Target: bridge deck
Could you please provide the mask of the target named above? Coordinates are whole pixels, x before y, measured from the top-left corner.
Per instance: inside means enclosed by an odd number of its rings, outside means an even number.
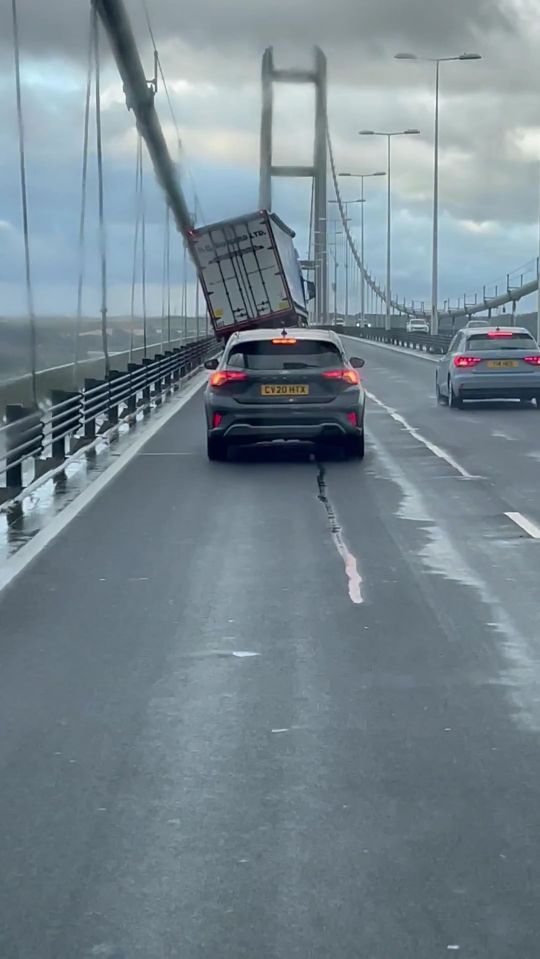
[[[514,509],[539,522],[540,416],[534,411],[497,408],[459,413],[433,406],[433,363],[362,343],[367,388],[386,408],[370,400],[368,452],[364,464],[328,460],[322,467],[301,452],[241,454],[228,464],[208,464],[204,456],[201,397],[193,398],[0,597],[0,780],[0,954],[3,959],[70,959],[97,956],[151,959],[350,957],[430,959],[460,945],[462,956],[537,959],[540,924],[537,907],[540,768],[536,590],[540,561],[538,545],[504,515]]]

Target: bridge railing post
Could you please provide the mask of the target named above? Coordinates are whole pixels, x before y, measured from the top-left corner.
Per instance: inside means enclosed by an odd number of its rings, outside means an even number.
[[[107,380],[109,389],[108,390],[108,406],[107,417],[109,426],[114,426],[118,424],[119,418],[119,396],[118,392],[114,387],[114,381],[126,375],[118,370],[112,370],[108,372]]]
[[[173,390],[172,380],[173,374],[173,369],[174,353],[170,349],[164,352],[165,373],[164,378],[165,390],[167,395],[172,394]]]
[[[143,403],[143,413],[146,417],[149,414],[151,406],[151,394],[149,370],[148,369],[151,365],[153,361],[148,358],[144,358],[141,363],[145,369],[145,384],[142,391]]]
[[[43,424],[38,410],[17,404],[8,404],[5,409],[6,424],[3,430],[5,446],[5,488],[0,490],[0,502],[7,500],[17,495],[23,488],[23,466],[25,459],[33,457],[36,461],[43,448]]]
[[[108,404],[107,385],[106,381],[94,378],[85,378],[82,402],[84,429],[84,437],[89,444],[96,438],[97,432],[97,417],[102,413],[107,413]]]
[[[163,398],[163,362],[164,358],[163,354],[157,354],[154,359],[157,364],[157,375],[154,384],[153,398],[156,406],[160,406]]]
[[[51,444],[51,453],[53,461],[62,462],[66,456],[66,440],[79,429],[81,418],[81,395],[77,392],[54,389],[50,394],[52,404],[50,414]]]
[[[141,367],[136,363],[129,363],[127,368],[130,375],[130,391],[126,406],[128,416],[133,417],[135,416],[137,409],[137,391],[135,383],[135,374],[141,370]],[[133,425],[133,420],[130,420],[130,425]]]
[[[179,389],[181,376],[181,362],[182,352],[181,348],[176,347],[173,352],[175,358],[175,362],[172,376],[173,382],[173,390],[176,391]]]

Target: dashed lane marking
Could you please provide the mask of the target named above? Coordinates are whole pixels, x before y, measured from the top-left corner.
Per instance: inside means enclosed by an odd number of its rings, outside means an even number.
[[[522,513],[509,511],[504,513],[507,517],[524,531],[532,538],[536,540],[540,540],[540,527],[521,514]]]

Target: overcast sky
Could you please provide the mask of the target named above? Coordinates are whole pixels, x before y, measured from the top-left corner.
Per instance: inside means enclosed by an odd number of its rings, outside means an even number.
[[[358,129],[420,127],[421,137],[393,141],[394,287],[401,297],[429,300],[433,147],[434,70],[430,64],[393,61],[395,52],[411,51],[430,56],[455,55],[467,50],[482,53],[483,61],[445,64],[441,76],[441,190],[440,300],[503,284],[505,273],[529,272],[537,254],[540,139],[539,89],[540,35],[535,0],[295,0],[146,0],[181,134],[183,150],[179,157],[164,91],[158,94],[158,108],[191,205],[195,191],[207,222],[250,210],[257,205],[260,59],[265,46],[273,44],[278,64],[309,64],[313,43],[321,45],[328,57],[329,117],[338,168],[360,172],[386,168],[383,140],[357,136]],[[77,237],[89,2],[85,0],[18,0],[20,25],[33,269],[39,312],[74,312],[77,276]],[[112,312],[129,312],[134,211],[135,134],[115,68],[103,39],[103,87],[107,218]],[[3,2],[0,15],[0,315],[24,311],[23,268],[10,4]],[[313,95],[307,88],[276,88],[275,162],[309,162],[312,145]],[[164,207],[150,171],[145,179],[148,219],[150,306],[160,309]],[[368,184],[366,210],[367,266],[380,278],[385,270],[385,185],[383,177]],[[276,184],[273,207],[298,233],[298,252],[306,254],[310,194],[305,182],[289,181]],[[95,162],[93,157],[89,196],[87,310],[96,309],[97,287]],[[125,0],[149,77],[152,71],[151,47],[140,0]],[[358,194],[357,182],[343,180],[343,194],[353,200]],[[175,280],[181,276],[181,248],[175,243]]]

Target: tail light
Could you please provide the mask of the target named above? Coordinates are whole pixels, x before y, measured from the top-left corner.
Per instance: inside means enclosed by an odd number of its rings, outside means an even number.
[[[459,368],[471,368],[477,365],[482,361],[480,357],[458,355],[454,357],[454,365]]]
[[[486,335],[491,338],[510,338],[514,335],[512,331],[506,330],[489,330]]]
[[[533,356],[529,356],[523,357],[524,361],[532,365],[539,366],[540,366],[540,355],[531,355]]]
[[[239,371],[217,370],[210,375],[210,387],[218,388],[228,383],[232,382],[245,381],[247,378],[247,374]]]
[[[332,370],[323,372],[322,376],[327,379],[340,379],[352,385],[360,385],[360,377],[358,371],[355,369],[351,369],[343,368],[345,369]]]
[[[276,338],[272,340],[272,344],[277,345],[293,345],[297,343],[297,339],[288,337],[279,337],[281,338]]]
[[[223,415],[219,413],[214,413],[213,416],[212,424],[214,429],[220,426],[221,423],[223,419]]]
[[[349,412],[346,414],[348,420],[351,425],[355,427],[358,425],[358,421],[357,414],[356,412]]]

